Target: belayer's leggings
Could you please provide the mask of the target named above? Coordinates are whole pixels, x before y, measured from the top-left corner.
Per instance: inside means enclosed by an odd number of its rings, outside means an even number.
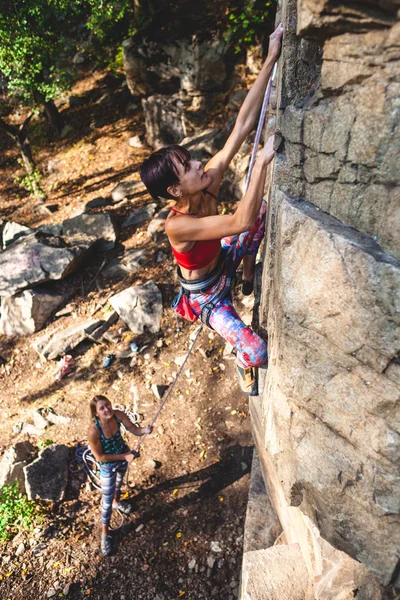
[[[267,361],[267,348],[264,340],[245,325],[238,315],[233,305],[231,291],[229,294],[213,308],[209,321],[212,328],[216,331],[237,350],[237,363],[243,367],[253,367],[260,366]],[[253,230],[221,239],[221,247],[227,250],[236,268],[237,268],[245,254],[256,256],[265,229],[266,203],[263,199]],[[225,274],[217,283],[205,293],[190,293],[188,300],[195,314],[200,315],[203,308],[215,298],[225,283]]]
[[[119,496],[120,491],[124,475],[129,464],[125,461],[116,462],[104,464],[102,464],[100,468],[100,478],[102,493],[102,525],[109,525],[111,517],[113,500],[115,495]]]

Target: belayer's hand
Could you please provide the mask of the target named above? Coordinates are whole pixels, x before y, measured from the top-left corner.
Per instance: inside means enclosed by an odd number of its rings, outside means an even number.
[[[283,26],[281,22],[274,32],[269,36],[269,42],[268,57],[277,60],[279,57],[281,51],[281,47],[283,32]]]
[[[129,463],[131,463],[135,458],[134,454],[132,453],[134,452],[130,452],[125,455],[125,460]]]
[[[145,427],[143,431],[143,435],[152,433],[153,428],[152,426],[148,426],[146,427]]]

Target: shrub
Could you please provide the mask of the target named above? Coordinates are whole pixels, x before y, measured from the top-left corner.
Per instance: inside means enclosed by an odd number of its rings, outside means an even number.
[[[37,523],[41,522],[42,508],[34,502],[29,500],[20,490],[18,483],[11,485],[5,485],[0,491],[0,541],[5,541],[17,533],[20,529],[29,530]]]

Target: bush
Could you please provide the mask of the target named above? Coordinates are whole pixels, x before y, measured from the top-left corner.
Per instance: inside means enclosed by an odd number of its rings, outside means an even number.
[[[228,21],[229,25],[226,31],[225,37],[225,41],[234,40],[236,53],[253,46],[261,41],[265,32],[265,24],[267,17],[271,10],[271,6],[275,4],[275,0],[254,0],[245,4],[242,10],[234,9],[228,13]]]
[[[11,485],[5,485],[0,491],[0,541],[5,541],[17,533],[20,529],[29,530],[37,523],[41,522],[42,511],[41,507],[28,499],[20,490],[18,483]]]

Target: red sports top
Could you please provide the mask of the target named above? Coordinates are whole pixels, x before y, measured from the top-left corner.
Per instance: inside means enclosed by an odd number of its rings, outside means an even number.
[[[179,266],[180,266],[188,270],[198,270],[203,268],[210,264],[214,258],[218,255],[221,249],[221,243],[220,239],[196,241],[191,249],[186,252],[178,252],[171,244],[172,251]],[[187,215],[187,213],[183,213],[173,208],[171,210],[179,214]]]

